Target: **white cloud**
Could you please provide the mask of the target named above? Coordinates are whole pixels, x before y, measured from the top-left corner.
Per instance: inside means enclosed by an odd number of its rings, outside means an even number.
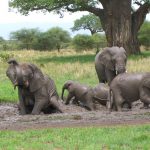
[[[30,13],[30,15],[26,16],[21,15],[20,13],[10,12],[9,13],[8,0],[0,0],[0,22],[1,24],[10,23],[14,23],[18,22],[19,23],[26,22],[30,23],[35,22],[33,23],[38,22],[48,22],[52,23],[53,22],[55,24],[61,22],[67,23],[72,21],[72,22],[78,18],[79,18],[83,15],[88,13],[87,12],[73,13],[71,16],[69,13],[65,13],[63,18],[60,18],[59,15],[55,15],[52,13],[47,13],[45,14],[38,12],[37,13],[35,12]]]

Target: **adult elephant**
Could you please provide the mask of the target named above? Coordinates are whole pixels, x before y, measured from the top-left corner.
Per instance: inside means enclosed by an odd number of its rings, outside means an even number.
[[[55,84],[53,80],[47,76],[45,76],[37,66],[33,64],[25,63],[18,63],[16,60],[12,59],[8,61],[9,65],[8,70],[7,68],[6,74],[13,84],[15,88],[17,85],[18,87],[19,104],[20,108],[20,114],[23,115],[31,113],[31,114],[36,115],[40,114],[41,111],[48,111],[48,108],[56,108],[59,112],[63,112],[58,101],[59,99],[59,97],[57,93]]]
[[[62,90],[62,95],[61,97],[64,101],[63,94],[64,96],[64,91],[66,90],[68,91],[68,95],[65,104],[67,105],[72,100],[77,104],[83,106],[89,110],[95,110],[95,101],[99,102],[101,104],[106,106],[108,94],[109,88],[108,86],[102,83],[97,85],[96,87],[92,88],[86,85],[78,83],[78,82],[73,81],[69,80],[63,85]]]
[[[124,73],[126,71],[126,67],[127,57],[125,49],[123,47],[119,47],[115,46],[116,47],[107,47],[105,48],[96,55],[95,60],[95,67],[99,81],[100,82],[104,83],[108,82],[109,85],[116,75],[121,74],[119,73]]]
[[[131,107],[132,102],[136,101],[140,99],[143,102],[144,106],[144,107],[148,107],[150,103],[150,73],[123,73],[114,78],[110,85],[109,100],[110,107],[109,105],[110,110],[112,110],[114,105],[117,111],[121,111],[124,103],[128,103]]]

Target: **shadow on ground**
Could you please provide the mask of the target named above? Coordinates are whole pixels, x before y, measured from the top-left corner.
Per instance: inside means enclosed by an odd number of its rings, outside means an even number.
[[[43,64],[51,62],[60,63],[73,63],[78,62],[83,63],[94,62],[95,56],[94,54],[86,54],[88,55],[83,55],[69,56],[60,56],[46,57],[41,57],[35,60],[37,63],[45,63]]]

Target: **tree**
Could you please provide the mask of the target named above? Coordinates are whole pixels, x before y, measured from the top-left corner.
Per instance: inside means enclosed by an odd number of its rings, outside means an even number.
[[[71,38],[69,33],[61,28],[57,27],[55,27],[51,28],[51,29],[47,31],[47,35],[48,34],[53,46],[54,49],[55,47],[58,51],[59,53],[60,51],[60,50],[62,47],[64,43],[66,43],[70,42]]]
[[[137,39],[138,32],[145,19],[147,13],[149,13],[150,5],[150,0],[54,0],[36,0],[32,1],[22,0],[11,0],[9,3],[10,7],[19,9],[17,10],[23,14],[27,14],[31,11],[38,10],[48,11],[49,12],[54,11],[59,14],[62,15],[64,11],[74,12],[79,11],[87,11],[94,14],[100,18],[102,26],[105,32],[108,44],[108,46],[112,46],[114,45],[119,46],[123,46],[126,50],[128,54],[140,53],[138,38]],[[139,6],[136,10],[132,9],[132,1],[137,5]]]
[[[147,47],[150,47],[150,22],[146,21],[145,21],[140,30],[138,34],[139,41],[141,45],[143,45]]]
[[[86,30],[90,30],[90,31],[92,35],[98,32],[102,32],[103,30],[101,26],[100,19],[96,16],[92,14],[88,14],[90,15],[85,15],[79,19],[75,20],[74,25],[72,29],[72,31],[77,31],[82,29]]]
[[[93,48],[94,46],[94,41],[92,37],[92,36],[84,34],[78,34],[75,36],[74,37],[72,42],[76,50],[88,50]]]
[[[22,48],[26,48],[27,50],[32,48],[32,45],[35,39],[40,32],[38,29],[24,29],[26,28],[13,32],[10,33],[10,39],[20,41],[21,45]]]
[[[7,49],[7,45],[5,39],[2,37],[0,37],[0,50],[3,49],[1,50],[6,50]]]
[[[96,49],[96,54],[100,49],[101,48],[107,47],[106,46],[106,39],[105,35],[97,33],[95,33],[92,37],[94,42],[94,46]]]

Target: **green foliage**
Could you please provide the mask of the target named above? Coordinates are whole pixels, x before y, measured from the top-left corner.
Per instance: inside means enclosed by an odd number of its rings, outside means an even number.
[[[59,52],[62,47],[63,49],[63,44],[66,43],[70,42],[71,38],[69,33],[66,31],[58,27],[53,27],[55,28],[52,28],[46,32],[47,36],[48,34],[51,41],[51,45],[53,46],[53,49],[57,49]]]
[[[0,50],[6,50],[6,41],[2,38],[4,37],[0,37]]]
[[[66,44],[71,40],[70,34],[66,31],[58,27],[54,27],[45,32],[41,32],[37,29],[23,29],[13,32],[10,35],[10,39],[11,37],[12,42],[17,44],[19,49],[27,49],[44,50],[48,50],[57,49],[59,51]]]
[[[32,49],[32,44],[34,43],[35,39],[40,32],[38,29],[24,29],[26,28],[13,32],[10,33],[10,39],[15,40],[20,42],[20,48],[25,49]]]
[[[33,149],[40,150],[54,150],[58,149],[67,150],[102,150],[106,149],[117,150],[139,150],[137,149],[144,150],[148,150],[150,146],[150,125],[140,125],[138,126],[134,126],[100,127],[96,127],[74,128],[55,128],[39,130],[28,130],[17,132],[19,131],[0,131],[0,141],[1,149],[10,149],[15,150],[19,149],[28,150],[30,149],[35,150]]]
[[[85,15],[79,19],[75,20],[74,24],[74,28],[73,26],[72,31],[77,31],[82,29],[84,30],[88,30],[90,31],[92,35],[98,32],[102,32],[103,31],[100,21],[99,17],[98,17],[93,14],[88,14],[90,15]]]
[[[138,34],[138,39],[139,37],[140,44],[145,46],[148,47],[150,46],[150,22],[149,21],[145,21],[140,30]]]
[[[92,37],[94,41],[94,46],[98,52],[99,51],[101,47],[102,48],[106,47],[107,43],[105,35],[99,34],[97,33],[92,36]]]
[[[92,49],[94,44],[94,40],[93,40],[92,36],[88,35],[84,35],[83,33],[83,35],[80,34],[76,35],[73,39],[73,44],[76,50],[87,50]]]

